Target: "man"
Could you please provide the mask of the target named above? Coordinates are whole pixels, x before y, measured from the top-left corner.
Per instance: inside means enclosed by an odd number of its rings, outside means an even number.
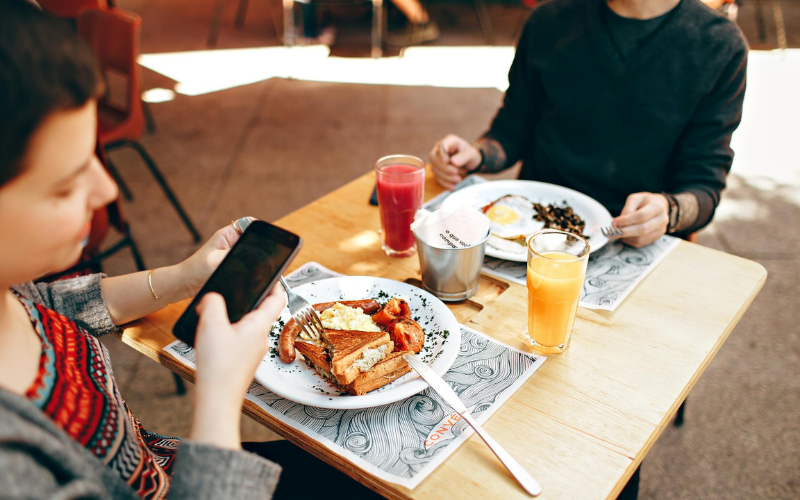
[[[509,75],[509,88],[488,132],[474,145],[452,134],[438,142],[429,155],[438,183],[450,189],[466,175],[477,172],[499,172],[522,160],[521,179],[544,181],[576,189],[598,200],[616,216],[612,223],[622,230],[622,241],[636,247],[648,245],[665,233],[687,235],[707,225],[713,216],[733,158],[729,140],[740,122],[745,86],[747,44],[737,26],[697,0],[551,0],[534,10],[523,31]]]

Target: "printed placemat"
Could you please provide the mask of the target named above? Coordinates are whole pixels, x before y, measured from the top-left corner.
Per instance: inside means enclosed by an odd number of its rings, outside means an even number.
[[[254,381],[245,397],[275,418],[298,429],[362,469],[384,480],[413,489],[464,442],[474,431],[430,388],[405,400],[373,408],[346,410],[334,410],[307,406],[283,399]],[[461,325],[461,344],[459,354],[453,365],[443,377],[447,381],[477,420],[483,424],[538,368],[547,358],[521,351],[496,341],[477,331]],[[292,286],[341,275],[311,261],[285,278]],[[181,362],[195,368],[195,352],[187,345],[177,340],[163,349]]]

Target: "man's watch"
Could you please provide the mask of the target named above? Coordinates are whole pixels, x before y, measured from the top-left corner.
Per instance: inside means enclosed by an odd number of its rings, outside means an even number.
[[[668,212],[669,218],[667,229],[667,234],[673,234],[677,229],[680,218],[680,208],[678,203],[676,199],[673,195],[666,193],[661,194],[667,199],[669,206]]]

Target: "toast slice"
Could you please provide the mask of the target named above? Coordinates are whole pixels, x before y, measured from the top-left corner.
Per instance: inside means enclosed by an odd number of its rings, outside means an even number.
[[[388,384],[412,370],[403,358],[404,354],[413,354],[413,351],[402,351],[389,353],[384,359],[376,364],[370,371],[360,374],[350,383],[346,387],[347,392],[354,395],[362,395]]]
[[[336,380],[332,374],[329,355],[325,345],[311,342],[301,341],[298,340],[295,344],[295,349],[301,353],[305,358],[308,364],[314,368],[322,377],[336,383]]]
[[[326,344],[330,358],[330,370],[340,385],[345,386],[350,383],[358,376],[373,369],[374,365],[384,359],[393,350],[394,346],[389,334],[385,332],[367,332],[347,330],[332,330],[326,329],[322,335],[322,340]]]

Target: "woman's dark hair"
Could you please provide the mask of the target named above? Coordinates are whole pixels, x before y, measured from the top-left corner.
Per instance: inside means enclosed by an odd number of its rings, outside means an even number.
[[[68,22],[41,11],[25,0],[0,0],[0,187],[14,178],[25,168],[22,162],[29,142],[37,127],[54,111],[79,108],[101,92],[102,80],[91,50],[77,35]]]

